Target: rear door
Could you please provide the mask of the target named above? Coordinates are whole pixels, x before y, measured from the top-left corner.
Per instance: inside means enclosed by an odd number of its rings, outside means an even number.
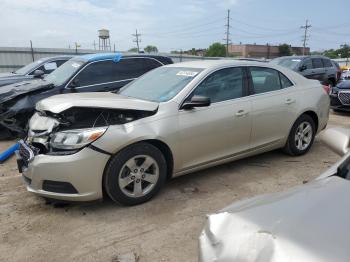
[[[317,79],[315,80],[323,81],[325,78],[326,71],[323,64],[322,58],[312,58],[313,69],[312,71],[313,75],[312,79]]]
[[[211,106],[200,108],[194,108],[190,110],[179,109],[180,146],[183,170],[189,169],[197,167],[199,165],[221,160],[240,153],[249,149],[250,143],[251,119],[250,111],[251,109],[251,103],[246,96],[246,71],[242,68],[236,67],[217,70],[212,73],[201,82],[189,96],[186,100],[191,98],[194,94],[211,98]]]
[[[335,65],[333,65],[330,59],[322,58],[324,59],[322,59],[325,71],[325,80],[328,79],[334,79],[336,81],[337,79],[337,70]],[[335,83],[335,82],[333,83],[334,85]]]
[[[251,77],[252,95],[251,93],[252,103],[252,129],[251,142],[253,150],[266,147],[272,147],[282,142],[288,134],[296,115],[297,95],[292,83],[285,75],[274,69],[262,67],[249,67]]]

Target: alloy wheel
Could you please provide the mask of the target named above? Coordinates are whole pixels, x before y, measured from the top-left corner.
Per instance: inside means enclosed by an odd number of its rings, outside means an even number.
[[[159,167],[156,161],[151,157],[147,155],[138,155],[131,158],[124,164],[119,173],[118,180],[119,187],[125,195],[136,198],[144,196],[148,194],[153,188],[156,184],[159,178]]]
[[[296,130],[295,137],[295,144],[297,148],[297,149],[302,151],[308,148],[312,141],[313,135],[313,131],[312,127],[310,123],[305,121],[300,124]]]

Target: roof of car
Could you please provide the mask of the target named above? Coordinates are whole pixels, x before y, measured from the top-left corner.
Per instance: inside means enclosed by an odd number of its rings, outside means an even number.
[[[275,58],[276,60],[283,59],[302,59],[300,60],[307,58],[320,58],[329,59],[328,57],[320,55],[310,55],[300,56],[296,56],[292,55],[294,56],[284,56],[276,58]]]
[[[87,61],[88,62],[98,61],[105,60],[113,60],[114,62],[118,62],[121,60],[119,59],[130,57],[128,58],[135,57],[147,57],[156,59],[160,61],[165,64],[173,63],[171,62],[173,61],[169,58],[164,56],[152,55],[139,54],[131,55],[124,55],[120,53],[95,53],[93,54],[89,54],[78,56],[79,59],[83,59]]]
[[[272,68],[271,64],[264,63],[256,61],[235,60],[233,59],[227,60],[223,59],[219,59],[217,60],[208,60],[192,61],[182,62],[174,64],[167,66],[174,67],[179,67],[198,68],[202,68],[202,69],[218,67],[223,66],[248,66],[246,65],[253,66],[263,66],[265,65]]]
[[[60,59],[66,59],[68,60],[74,57],[76,55],[59,55],[57,56],[53,56],[40,58],[36,61],[40,60],[43,61],[45,61]]]
[[[97,53],[93,54],[90,54],[82,55],[78,58],[81,58],[88,61],[88,62],[104,60],[108,59],[112,59],[114,62],[118,62],[121,59],[122,55],[123,54],[117,53]]]

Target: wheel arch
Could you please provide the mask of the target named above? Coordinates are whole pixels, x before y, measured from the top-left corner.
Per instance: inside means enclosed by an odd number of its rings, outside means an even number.
[[[312,110],[307,110],[309,111],[306,111],[301,114],[300,115],[298,118],[303,115],[307,115],[311,117],[313,120],[315,124],[316,131],[315,133],[319,132],[318,131],[319,125],[319,118],[316,112]]]
[[[138,140],[126,145],[118,150],[118,151],[113,153],[110,157],[106,164],[103,172],[102,187],[104,188],[103,184],[104,184],[105,175],[107,167],[109,164],[113,156],[117,155],[119,152],[132,145],[134,145],[140,143],[148,143],[154,146],[161,151],[161,152],[165,158],[167,165],[167,179],[170,179],[172,176],[174,164],[173,154],[169,146],[164,142],[158,139],[145,139],[141,140]]]

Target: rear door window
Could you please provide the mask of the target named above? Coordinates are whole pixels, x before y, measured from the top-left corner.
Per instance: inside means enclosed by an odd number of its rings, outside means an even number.
[[[256,67],[250,67],[250,72],[252,80],[253,87],[254,89],[254,93],[257,94],[269,92],[277,90],[279,90],[282,88],[279,74],[280,74],[278,71],[270,68]]]
[[[281,87],[283,88],[287,88],[288,87],[293,86],[293,84],[286,76],[281,73],[279,73],[281,83]]]
[[[324,66],[325,67],[333,67],[333,66],[330,60],[328,59],[322,59]]]
[[[312,58],[312,62],[314,70],[315,69],[320,68],[324,68],[323,67],[322,59],[320,58]]]
[[[313,68],[312,61],[311,59],[306,59],[304,60],[303,61],[303,65],[305,65],[306,69],[312,69]]]

